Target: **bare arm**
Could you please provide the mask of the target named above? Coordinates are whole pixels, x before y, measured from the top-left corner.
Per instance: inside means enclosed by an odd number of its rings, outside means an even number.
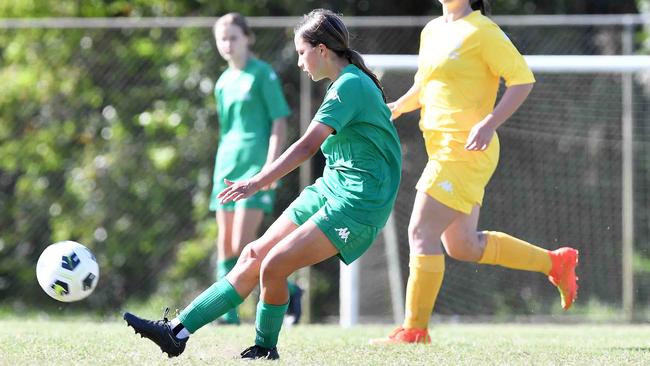
[[[408,91],[404,95],[394,102],[386,104],[391,111],[391,120],[397,119],[401,114],[410,112],[420,108],[421,107],[419,99],[420,95],[421,86],[414,83]]]
[[[465,147],[468,150],[476,151],[479,150],[485,150],[488,146],[497,128],[503,124],[524,102],[533,88],[533,83],[516,85],[508,87],[492,113],[487,115],[484,119],[475,125],[470,132]]]
[[[233,182],[225,180],[227,187],[216,196],[224,203],[231,201],[237,201],[249,197],[261,188],[269,185],[295,169],[302,163],[316,153],[323,142],[334,130],[330,127],[322,123],[314,121],[309,126],[307,130],[303,136],[289,147],[286,151],[270,164],[265,165],[261,171],[250,179],[241,181]]]

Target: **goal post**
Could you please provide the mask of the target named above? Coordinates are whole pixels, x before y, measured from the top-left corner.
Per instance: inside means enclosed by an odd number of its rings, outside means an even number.
[[[650,56],[638,55],[619,55],[601,56],[579,55],[528,55],[524,58],[533,72],[548,73],[597,73],[601,72],[614,73],[630,73],[642,71],[650,69]],[[391,70],[414,71],[417,69],[417,55],[391,55],[369,54],[364,56],[364,60],[368,67],[377,70]]]
[[[633,101],[633,74],[650,70],[650,56],[627,55],[623,56],[544,55],[529,55],[524,57],[528,64],[537,75],[554,74],[576,75],[581,74],[616,74],[621,76],[621,113],[620,117],[621,129],[621,172],[620,212],[621,222],[621,278],[620,282],[622,306],[625,317],[629,319],[633,311],[634,291],[633,271],[634,213],[634,190],[633,128],[634,124]],[[400,269],[401,264],[399,259],[400,245],[405,246],[408,239],[398,237],[394,212],[380,238],[384,242],[387,277],[389,290],[384,296],[390,296],[392,320],[396,324],[402,321],[404,310],[404,287]],[[359,311],[360,276],[362,272],[359,264],[348,266],[341,264],[340,303],[340,325],[348,327],[357,324],[360,318]],[[370,54],[364,56],[365,63],[382,77],[391,72],[414,72],[417,68],[417,55],[392,55]]]

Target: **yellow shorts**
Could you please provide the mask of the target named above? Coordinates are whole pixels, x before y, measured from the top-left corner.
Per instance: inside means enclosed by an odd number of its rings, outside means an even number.
[[[485,188],[497,166],[499,153],[498,139],[496,143],[492,142],[486,151],[471,152],[474,157],[470,160],[445,160],[433,159],[429,160],[416,186],[417,190],[425,193],[434,199],[451,208],[469,215],[475,204],[482,204]]]

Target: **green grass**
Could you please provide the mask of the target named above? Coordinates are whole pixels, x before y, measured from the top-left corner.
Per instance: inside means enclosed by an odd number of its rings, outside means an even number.
[[[650,325],[581,325],[497,324],[444,324],[433,327],[431,332],[433,340],[431,345],[368,346],[368,339],[385,335],[391,328],[386,326],[362,326],[350,329],[342,329],[333,325],[319,325],[299,326],[284,329],[278,346],[281,357],[279,364],[308,365],[571,365],[650,365]],[[250,324],[234,327],[207,326],[193,335],[183,355],[170,360],[152,343],[135,335],[123,322],[115,320],[99,321],[84,319],[34,319],[10,318],[0,320],[0,365],[229,365],[242,365],[237,358],[240,351],[251,345],[254,338],[254,326]]]

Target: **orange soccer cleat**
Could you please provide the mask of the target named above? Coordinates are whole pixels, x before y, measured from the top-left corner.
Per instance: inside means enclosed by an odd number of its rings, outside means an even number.
[[[548,276],[549,281],[557,287],[561,296],[561,304],[564,310],[568,310],[572,305],[577,296],[578,288],[577,282],[578,278],[575,273],[575,269],[578,263],[578,250],[568,247],[563,247],[549,252],[552,263],[552,268]]]
[[[431,339],[426,328],[422,329],[418,328],[409,328],[407,329],[400,326],[391,332],[389,336],[385,338],[374,339],[370,340],[370,344],[377,344],[381,345],[390,344],[398,344],[419,343],[426,344],[431,343]]]

